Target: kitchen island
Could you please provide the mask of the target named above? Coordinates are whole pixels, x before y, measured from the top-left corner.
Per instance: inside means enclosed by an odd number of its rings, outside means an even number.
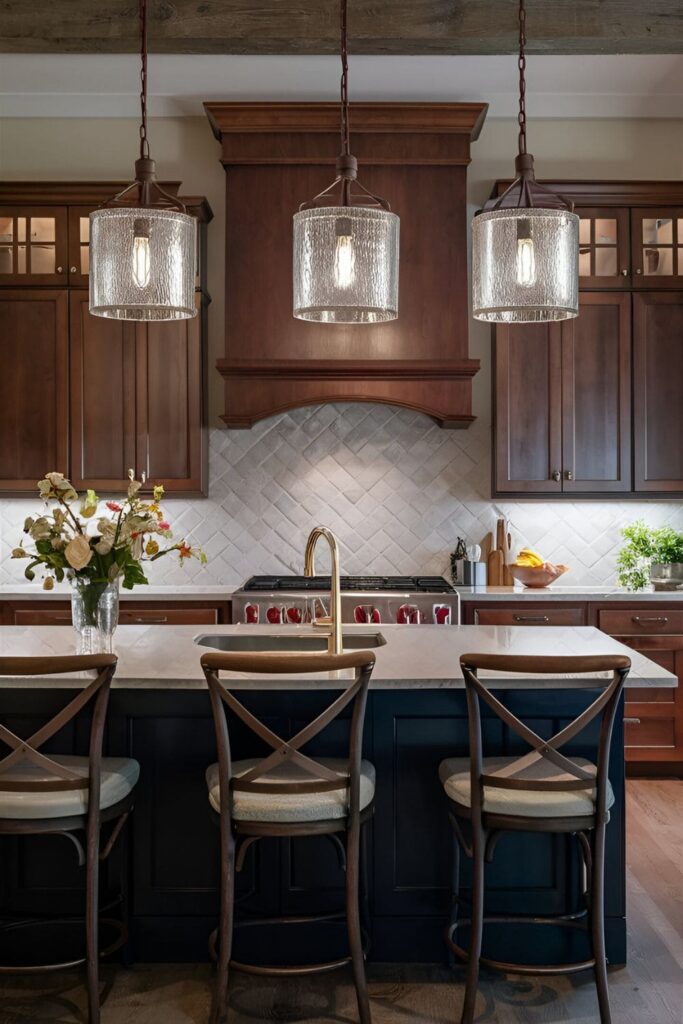
[[[371,958],[377,961],[444,961],[442,930],[448,914],[450,839],[437,772],[441,758],[467,754],[467,717],[458,657],[469,650],[526,654],[628,654],[632,659],[631,686],[665,688],[677,686],[677,677],[594,628],[515,627],[371,626],[346,626],[345,633],[379,634],[365,729],[365,752],[377,770],[376,813],[368,831]],[[199,658],[197,627],[123,626],[115,635],[119,664],[112,694],[106,742],[108,752],[136,757],[141,763],[141,776],[131,830],[132,956],[138,961],[205,960],[206,938],[215,924],[218,902],[218,834],[209,812],[203,772],[215,758],[213,726]],[[327,912],[340,906],[344,877],[333,845],[322,837],[303,841],[261,843],[250,852],[239,882],[240,905],[257,914]],[[489,874],[491,906],[503,912],[557,913],[579,903],[581,886],[578,853],[571,838],[520,834],[504,838]],[[77,880],[72,847],[57,837],[35,841],[7,840],[1,845],[4,906],[70,911],[77,903]],[[304,678],[233,679],[245,702],[285,736],[329,702],[331,690],[344,685],[343,677],[327,675]],[[610,775],[616,798],[608,833],[606,904],[608,957],[614,965],[626,960],[623,730],[620,720],[615,730]],[[568,690],[566,676],[542,684],[532,678],[488,678],[503,700],[540,733],[554,733],[593,699],[593,689]],[[82,677],[0,679],[0,721],[24,735],[65,702],[65,691],[84,686]],[[69,627],[0,627],[0,655],[73,653],[75,636]],[[578,937],[562,929],[545,929],[540,937],[528,927],[514,940],[521,956],[573,958]],[[288,940],[302,959],[342,940],[337,924]],[[506,728],[491,720],[488,737],[493,753],[514,749]],[[274,627],[211,627],[212,636],[274,635]],[[342,739],[336,727],[313,748],[318,755],[340,754]],[[61,752],[82,752],[87,741],[84,729],[62,737]],[[233,755],[239,758],[255,752],[243,729],[234,730]],[[577,742],[568,750],[591,754]],[[114,883],[116,861],[104,887]],[[291,637],[299,630],[289,626],[282,632]]]

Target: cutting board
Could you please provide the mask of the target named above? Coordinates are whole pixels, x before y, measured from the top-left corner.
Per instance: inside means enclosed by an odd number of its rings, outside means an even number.
[[[487,561],[487,582],[489,586],[499,586],[503,585],[504,572],[503,553],[500,549],[496,548],[489,555]]]
[[[510,559],[511,537],[508,529],[508,525],[504,517],[500,517],[497,522],[496,531],[496,549],[501,551],[502,555],[501,585],[508,586],[514,586],[514,581],[508,565]]]

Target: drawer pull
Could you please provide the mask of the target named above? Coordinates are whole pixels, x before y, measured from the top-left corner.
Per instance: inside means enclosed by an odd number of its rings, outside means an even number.
[[[513,617],[513,621],[521,623],[549,623],[551,619],[546,615],[525,615],[515,614]]]
[[[641,719],[632,717],[625,717],[623,720],[625,725],[641,725]]]
[[[142,616],[137,616],[133,618],[134,623],[139,624],[166,624],[168,621],[168,616],[163,616],[154,618]]]
[[[669,620],[667,616],[646,617],[636,616],[632,616],[632,621],[634,624],[647,625],[655,625],[659,624],[663,625],[667,624]]]

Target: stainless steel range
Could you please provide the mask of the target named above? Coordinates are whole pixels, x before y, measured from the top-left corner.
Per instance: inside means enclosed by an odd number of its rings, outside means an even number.
[[[348,623],[380,623],[457,625],[460,619],[459,595],[442,576],[394,576],[340,576],[342,621]],[[233,622],[239,624],[299,625],[330,614],[329,604],[331,581],[330,576],[253,576],[232,597]]]

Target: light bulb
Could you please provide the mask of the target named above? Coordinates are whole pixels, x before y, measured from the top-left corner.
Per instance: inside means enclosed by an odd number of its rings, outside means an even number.
[[[145,219],[136,219],[134,223],[133,262],[132,268],[134,281],[138,287],[145,288],[149,285],[151,274],[151,261],[149,237],[149,221]]]
[[[334,267],[335,284],[338,288],[347,289],[354,283],[355,275],[355,254],[353,240],[351,234],[338,234],[336,238],[336,245]]]
[[[534,245],[531,235],[531,223],[525,219],[518,222],[517,239],[517,283],[522,286],[530,286],[535,283],[536,275]]]

